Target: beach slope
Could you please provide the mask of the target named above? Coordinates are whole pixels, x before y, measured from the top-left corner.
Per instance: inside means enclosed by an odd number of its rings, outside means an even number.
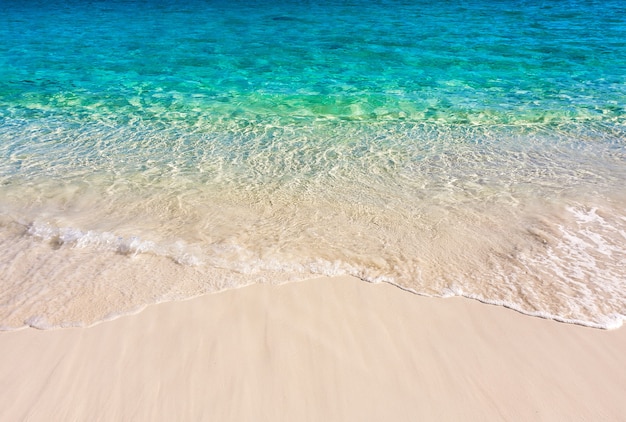
[[[530,317],[506,309],[460,298],[436,299],[417,296],[386,284],[374,285],[349,277],[319,279],[277,286],[258,285],[184,301],[148,307],[143,312],[88,328],[41,331],[31,329],[0,333],[0,420],[219,420],[238,421],[261,420],[283,421],[466,420],[604,420],[622,420],[626,412],[625,330],[603,331]]]

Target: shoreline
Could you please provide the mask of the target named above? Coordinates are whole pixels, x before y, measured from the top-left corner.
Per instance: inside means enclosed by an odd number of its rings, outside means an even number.
[[[0,399],[0,419],[13,420],[132,419],[141,420],[416,420],[619,420],[626,412],[621,392],[626,388],[622,351],[626,349],[626,331],[594,329],[527,316],[513,310],[461,298],[430,298],[408,293],[389,284],[370,284],[351,277],[332,277],[278,285],[254,285],[182,301],[149,306],[141,312],[86,328],[48,330],[25,329],[0,333],[2,395]]]

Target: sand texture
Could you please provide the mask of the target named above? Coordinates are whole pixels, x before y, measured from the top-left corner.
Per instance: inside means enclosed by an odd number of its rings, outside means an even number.
[[[460,298],[434,299],[416,296],[389,285],[373,285],[348,277],[318,279],[279,286],[258,285],[184,301],[151,306],[140,313],[84,329],[41,331],[31,329],[0,333],[0,421],[140,420],[283,421],[413,421],[417,420],[618,421],[626,418],[626,329],[603,331],[524,316],[513,311]]]

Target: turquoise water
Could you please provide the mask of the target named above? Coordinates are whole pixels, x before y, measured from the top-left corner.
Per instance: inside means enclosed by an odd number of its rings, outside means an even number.
[[[87,325],[139,309],[146,305],[259,282],[285,282],[323,275],[350,274],[370,282],[388,282],[422,295],[470,297],[556,320],[606,328],[620,326],[626,311],[626,8],[620,1],[535,1],[479,2],[331,1],[313,2],[195,1],[178,4],[157,1],[47,2],[1,0],[0,5],[0,117],[0,325],[6,328]]]

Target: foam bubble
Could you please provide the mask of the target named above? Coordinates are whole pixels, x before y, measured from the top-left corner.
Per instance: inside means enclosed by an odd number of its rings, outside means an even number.
[[[34,222],[28,225],[26,233],[58,248],[63,247],[86,248],[113,252],[132,257],[142,254],[152,254],[167,257],[180,264],[194,266],[203,264],[201,259],[188,251],[185,242],[179,240],[170,244],[158,244],[151,241],[143,240],[136,236],[124,237],[108,232],[85,231],[71,227],[56,227],[48,223]]]

